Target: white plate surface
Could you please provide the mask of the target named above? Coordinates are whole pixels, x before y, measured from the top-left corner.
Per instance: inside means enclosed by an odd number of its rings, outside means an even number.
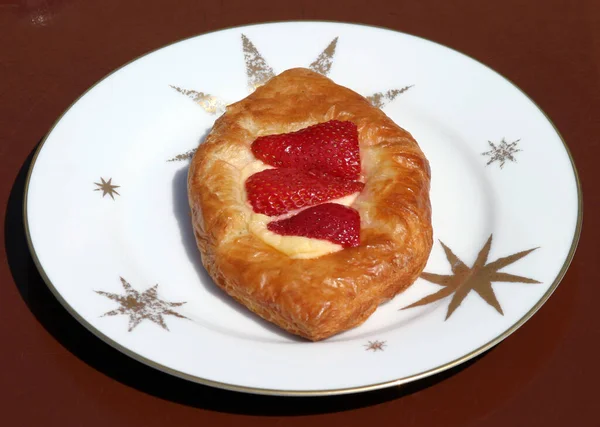
[[[541,110],[513,84],[483,65],[455,51],[422,39],[384,29],[339,23],[297,22],[266,24],[229,29],[184,40],[137,59],[103,79],[73,104],[52,129],[39,151],[32,167],[26,197],[26,223],[34,258],[52,291],[73,315],[100,338],[142,362],[187,379],[236,390],[276,394],[331,394],[367,390],[414,380],[454,366],[491,347],[527,320],[555,290],[573,255],[581,224],[581,196],[574,166],[563,140]],[[317,344],[299,340],[262,321],[219,291],[201,267],[190,223],[186,193],[187,155],[204,137],[226,104],[242,99],[266,76],[297,66],[311,67],[369,98],[417,139],[431,163],[433,220],[435,243],[425,273],[411,288],[383,306],[360,327]],[[448,296],[413,308],[404,308],[445,288]]]

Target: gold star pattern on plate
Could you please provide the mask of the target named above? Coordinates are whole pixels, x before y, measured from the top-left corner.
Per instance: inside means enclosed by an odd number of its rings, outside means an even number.
[[[338,37],[335,37],[325,49],[317,58],[317,59],[310,64],[309,68],[313,71],[317,72],[323,75],[328,75],[333,64],[333,59],[337,45]]]
[[[481,153],[482,155],[490,157],[486,165],[489,165],[495,162],[499,162],[499,167],[502,169],[504,166],[506,161],[516,162],[516,158],[514,156],[515,153],[522,151],[522,150],[517,148],[519,139],[510,143],[506,142],[504,137],[498,145],[495,144],[490,141],[487,142],[491,148],[489,151]]]
[[[253,43],[245,34],[241,34],[242,48],[249,92],[253,91],[275,76],[275,72]],[[224,112],[226,103],[215,96],[198,91],[171,85],[170,87],[194,101],[208,113],[214,115]],[[323,75],[327,76],[332,68],[339,37],[335,37],[309,66],[310,69]],[[366,97],[375,107],[381,108],[412,87],[412,85],[375,93]],[[195,150],[191,150],[185,153],[178,155],[167,161],[179,161],[186,160],[192,157]]]
[[[370,351],[369,350],[374,352],[379,351],[384,351],[384,347],[386,347],[386,341],[380,341],[376,340],[374,341],[369,341],[367,342],[369,343],[364,345],[366,351]]]
[[[248,89],[252,91],[276,75],[273,70],[262,56],[254,45],[246,35],[242,34],[241,36],[243,49],[244,60],[246,65]]]
[[[392,89],[385,92],[378,92],[374,94],[367,97],[367,98],[372,105],[378,108],[384,108],[385,104],[392,101],[399,95],[405,92],[415,85],[411,85],[398,89]]]
[[[534,248],[501,258],[489,263],[487,261],[492,242],[492,234],[488,240],[479,253],[473,266],[469,267],[456,256],[449,247],[440,241],[452,270],[453,275],[443,275],[424,272],[420,277],[430,282],[440,285],[442,289],[402,309],[406,309],[429,304],[449,296],[453,294],[447,310],[446,319],[448,319],[471,291],[475,291],[487,303],[496,309],[503,316],[503,311],[496,297],[492,287],[492,282],[506,282],[536,284],[541,283],[529,278],[501,272],[499,270],[523,258],[538,248]]]
[[[101,317],[107,316],[124,315],[129,316],[129,320],[128,331],[130,332],[144,320],[148,320],[157,324],[169,332],[163,316],[169,315],[184,319],[188,318],[172,310],[172,308],[185,304],[185,302],[167,302],[159,298],[157,292],[158,284],[142,292],[136,291],[126,280],[121,277],[120,280],[125,291],[124,295],[100,291],[95,292],[119,303],[120,307],[106,313]]]
[[[171,85],[170,87],[181,94],[186,96],[192,100],[206,111],[207,113],[215,115],[224,112],[225,108],[225,104],[220,100],[214,96],[193,90],[183,89],[177,86]]]
[[[188,160],[192,158],[196,150],[192,149],[193,150],[188,150],[187,152],[177,155],[176,156],[172,158],[167,160],[167,162],[183,161]]]
[[[101,191],[103,192],[102,197],[103,197],[108,194],[114,201],[114,194],[119,195],[120,195],[115,189],[121,187],[117,185],[112,185],[112,178],[109,178],[107,182],[101,176],[101,183],[93,183],[99,187],[99,188],[94,189],[94,191]]]

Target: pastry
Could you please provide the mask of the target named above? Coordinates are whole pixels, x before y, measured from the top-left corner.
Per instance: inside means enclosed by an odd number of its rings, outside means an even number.
[[[383,303],[411,285],[424,268],[432,246],[431,210],[429,197],[430,171],[428,162],[413,137],[362,96],[310,70],[299,68],[288,70],[273,78],[246,98],[227,107],[193,157],[188,178],[188,192],[195,235],[204,266],[219,287],[256,314],[290,332],[314,341],[326,338],[361,324]],[[326,130],[332,125],[337,136],[355,132],[359,149],[353,150],[351,141],[335,145],[342,158],[311,154],[307,151],[288,158],[282,153],[269,157],[276,144],[270,136],[297,132],[313,126]],[[286,203],[272,203],[265,191],[288,191]],[[309,197],[303,192],[300,202],[295,197],[298,188],[314,188]],[[317,226],[314,218],[328,218],[326,228]]]

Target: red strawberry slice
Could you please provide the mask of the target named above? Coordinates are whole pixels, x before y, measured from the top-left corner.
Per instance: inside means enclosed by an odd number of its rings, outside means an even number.
[[[333,243],[339,244],[346,248],[349,247],[357,247],[360,243],[360,217],[358,212],[351,208],[335,203],[326,203],[302,211],[293,217],[269,223],[267,227],[270,230],[284,236],[292,235],[327,240]]]
[[[291,167],[306,170],[318,170],[349,179],[357,179],[360,173],[360,162],[357,126],[353,122],[332,120],[322,123],[291,133],[265,136],[257,138],[253,143],[251,148],[255,157],[270,165],[277,167]]]
[[[351,181],[316,171],[305,171],[288,168],[280,168],[278,169],[268,169],[250,176],[246,181],[245,185],[249,201],[253,208],[254,212],[272,216],[280,215],[296,209],[315,205],[363,190],[364,184],[360,182]]]

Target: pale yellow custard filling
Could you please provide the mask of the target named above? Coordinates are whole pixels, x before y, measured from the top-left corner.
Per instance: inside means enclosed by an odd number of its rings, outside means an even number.
[[[294,259],[308,259],[315,258],[342,250],[343,246],[324,240],[298,236],[283,236],[268,230],[267,225],[270,222],[289,217],[298,212],[293,212],[277,217],[270,217],[265,215],[252,212],[249,217],[250,218],[248,228],[254,235],[270,246],[284,253]],[[241,170],[241,185],[244,186],[246,179],[252,175],[266,169],[271,169],[272,167],[256,159]],[[357,192],[350,195],[337,199],[329,201],[329,203],[337,203],[346,206],[352,205],[359,193]]]

